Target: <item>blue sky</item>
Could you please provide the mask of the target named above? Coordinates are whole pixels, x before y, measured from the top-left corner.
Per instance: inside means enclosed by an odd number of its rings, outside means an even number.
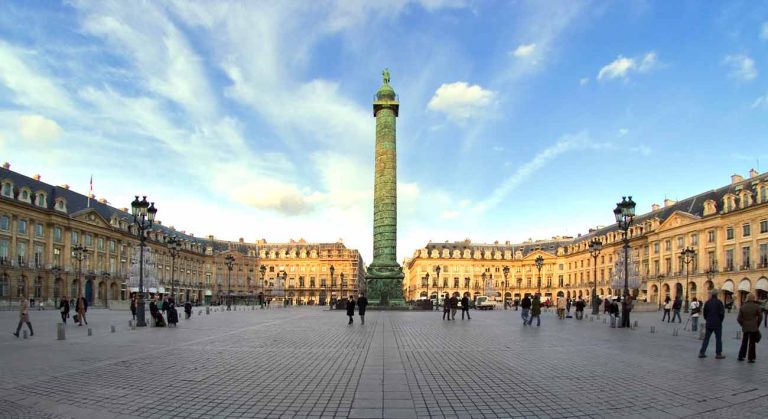
[[[260,2],[113,1],[0,2],[0,157],[18,171],[86,193],[93,173],[95,194],[118,207],[128,206],[134,194],[146,194],[156,202],[162,222],[201,237],[212,233],[221,239],[335,241],[340,238],[371,260],[374,121],[370,103],[387,66],[402,105],[398,121],[399,259],[407,256],[430,240],[518,241],[581,233],[612,221],[612,210],[622,195],[633,194],[641,214],[666,198],[681,199],[728,183],[730,174],[768,168],[768,2],[667,2],[403,0],[367,1]]]

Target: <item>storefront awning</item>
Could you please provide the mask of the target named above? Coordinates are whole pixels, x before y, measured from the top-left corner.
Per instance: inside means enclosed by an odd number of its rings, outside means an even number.
[[[734,285],[732,281],[728,280],[723,284],[722,289],[724,291],[730,292],[732,293],[734,289]]]
[[[740,283],[738,288],[740,292],[741,291],[748,292],[751,290],[751,285],[749,280],[747,279],[743,279]]]
[[[758,280],[756,285],[755,287],[756,289],[768,292],[768,278],[763,277]]]

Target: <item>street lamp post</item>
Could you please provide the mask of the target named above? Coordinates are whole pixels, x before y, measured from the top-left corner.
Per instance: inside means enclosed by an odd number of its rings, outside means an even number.
[[[544,259],[540,254],[535,260],[535,265],[538,271],[538,293],[540,297],[541,295],[541,271],[544,263]]]
[[[344,272],[342,272],[340,273],[339,290],[339,295],[342,296],[343,294],[343,288],[342,288],[344,284]]]
[[[684,312],[687,313],[689,312],[689,284],[690,264],[693,260],[695,256],[696,252],[693,247],[686,247],[685,249],[681,250],[680,255],[681,260],[686,266],[686,282],[685,299]]]
[[[483,292],[484,294],[487,289],[487,277],[486,272],[482,272],[481,276],[482,280],[482,286]]]
[[[504,280],[504,284],[503,303],[504,309],[507,310],[506,290],[508,285],[508,276],[510,269],[508,266],[504,266],[502,272],[503,270]]]
[[[426,288],[427,292],[427,298],[431,303],[431,297],[429,293],[429,279],[430,275],[428,271],[425,275],[426,282],[427,286]],[[431,306],[430,309],[431,311]]]
[[[139,285],[136,326],[141,327],[146,327],[144,293],[143,280],[144,274],[143,255],[146,245],[147,231],[151,229],[153,223],[157,212],[153,202],[149,203],[144,195],[140,201],[138,196],[135,196],[135,200],[131,202],[132,213],[136,227],[136,231],[140,244],[139,273]]]
[[[333,292],[333,287],[335,286],[334,275],[335,269],[333,265],[332,264],[329,268],[329,270],[331,278],[331,282],[330,286],[331,288],[331,292]],[[335,305],[338,305],[338,295],[336,301]],[[329,310],[334,308],[336,307],[331,307],[330,303],[329,305]]]
[[[283,271],[283,276],[282,274],[283,280],[282,279],[283,297],[283,307],[287,307],[288,303],[288,292],[287,275],[287,271]]]
[[[623,241],[624,257],[624,299],[629,295],[628,286],[628,274],[629,242],[628,231],[635,215],[635,209],[636,203],[633,201],[631,196],[627,197],[622,197],[622,201],[618,203],[613,212],[618,226],[624,233]]]
[[[602,243],[599,239],[595,238],[589,242],[589,252],[593,259],[594,263],[594,275],[593,279],[592,302],[593,307],[592,314],[596,316],[599,314],[599,303],[597,299],[596,287],[597,283],[597,259],[601,252],[602,248]]]
[[[436,273],[436,277],[438,293],[437,301],[439,301],[440,297],[441,288],[440,277],[441,268],[438,264],[434,269]]]
[[[171,277],[171,296],[175,299],[175,260],[179,253],[181,249],[181,240],[174,236],[173,236],[168,239],[167,244],[168,249],[172,258]]]
[[[82,294],[82,288],[84,288],[83,282],[81,278],[82,272],[82,261],[87,258],[89,250],[85,247],[79,244],[72,247],[72,255],[78,262],[77,278],[78,282],[78,294]]]
[[[233,264],[235,259],[232,255],[227,255],[225,258],[228,271],[228,276],[227,299],[227,311],[231,311],[231,276],[233,268]]]
[[[265,265],[261,265],[259,269],[260,274],[261,278],[260,285],[261,285],[260,302],[260,309],[264,309],[265,299],[264,283],[265,279],[265,274],[267,269]]]

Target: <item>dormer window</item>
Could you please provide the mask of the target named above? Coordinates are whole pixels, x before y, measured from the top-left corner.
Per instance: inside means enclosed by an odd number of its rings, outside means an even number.
[[[6,181],[2,183],[2,187],[1,192],[3,196],[8,197],[12,197],[12,193],[13,185],[10,181]]]
[[[742,209],[752,205],[752,194],[749,190],[745,190],[741,192],[740,197],[740,206]]]
[[[704,202],[704,208],[703,215],[706,216],[714,214],[717,212],[717,208],[716,203],[714,200],[708,200]]]
[[[42,192],[38,192],[36,196],[36,205],[39,207],[46,207],[46,194]]]
[[[725,213],[733,211],[735,208],[735,196],[731,194],[728,194],[723,197],[723,203],[724,211]]]
[[[25,188],[23,188],[19,196],[19,200],[29,203],[31,203],[31,194],[29,190]]]
[[[64,198],[59,198],[56,200],[55,209],[58,211],[66,213],[67,212],[66,201]]]

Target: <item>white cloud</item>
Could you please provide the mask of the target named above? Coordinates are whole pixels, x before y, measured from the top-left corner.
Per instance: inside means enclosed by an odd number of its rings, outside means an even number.
[[[518,58],[525,58],[533,54],[536,48],[535,42],[530,44],[521,44],[514,50],[513,55]]]
[[[582,77],[579,81],[580,86],[584,86],[588,84],[590,80],[589,78],[585,77],[583,79]]]
[[[757,97],[754,101],[750,107],[754,109],[766,107],[768,108],[768,93],[765,94],[765,95]]]
[[[19,132],[22,138],[32,141],[48,141],[58,139],[62,133],[61,127],[54,121],[39,115],[23,115],[19,117]]]
[[[645,73],[650,71],[658,65],[656,52],[650,51],[645,54],[641,57],[628,58],[620,55],[612,62],[602,67],[599,71],[597,76],[597,80],[622,78],[625,79],[633,72]]]
[[[13,48],[6,43],[0,40],[0,82],[14,93],[13,101],[19,105],[34,109],[47,109],[62,113],[69,113],[75,109],[66,92],[57,85],[57,83],[45,76],[43,72],[31,65],[24,59],[34,56],[21,50]]]
[[[750,81],[755,79],[758,73],[753,59],[745,55],[737,54],[739,55],[727,55],[723,60],[724,65],[731,67],[730,76],[743,81]]]
[[[443,84],[438,88],[428,104],[428,109],[446,114],[449,118],[459,121],[478,116],[480,116],[484,110],[493,104],[496,93],[490,90],[485,89],[478,85],[471,85],[462,81],[448,84]]]
[[[622,137],[628,134],[629,132],[629,130],[625,128],[620,128],[618,131],[619,137]]]
[[[768,22],[766,22],[762,24],[760,33],[760,37],[763,41],[764,40],[768,41]]]
[[[441,218],[446,219],[452,219],[457,218],[460,214],[461,216],[461,212],[453,210],[446,210],[442,212],[441,217]]]

